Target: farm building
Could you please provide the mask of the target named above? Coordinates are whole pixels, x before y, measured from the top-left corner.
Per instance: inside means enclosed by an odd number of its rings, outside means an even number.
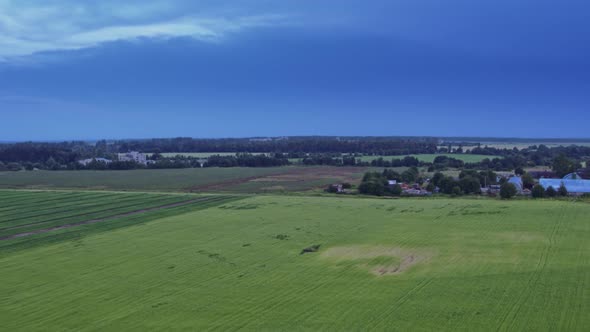
[[[515,177],[511,177],[508,181],[508,183],[510,183],[514,185],[519,193],[522,193],[524,188],[523,187],[523,183],[522,178],[518,176],[513,176]]]
[[[563,184],[567,190],[571,194],[586,194],[590,193],[590,180],[584,180],[575,173],[567,174],[563,179],[540,179],[539,181],[540,185],[546,189],[550,187],[557,189]]]

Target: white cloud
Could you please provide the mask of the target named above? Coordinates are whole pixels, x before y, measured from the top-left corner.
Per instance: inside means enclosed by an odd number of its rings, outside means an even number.
[[[104,43],[145,38],[153,38],[166,39],[178,37],[188,37],[205,41],[216,41],[230,33],[238,32],[249,28],[279,24],[284,22],[284,16],[268,15],[250,16],[246,15],[218,16],[204,13],[194,14],[180,7],[175,7],[171,1],[161,1],[143,2],[136,5],[118,5],[114,2],[105,1],[95,4],[91,2],[47,1],[42,5],[27,5],[27,1],[0,0],[0,58],[5,60],[28,56],[43,52],[74,50],[95,47]]]

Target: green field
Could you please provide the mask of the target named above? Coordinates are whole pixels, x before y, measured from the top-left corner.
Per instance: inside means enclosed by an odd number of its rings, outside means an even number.
[[[367,168],[361,167],[296,166],[287,167],[255,168],[236,167],[232,168],[153,169],[121,171],[36,171],[0,172],[0,189],[72,189],[95,190],[128,191],[171,191],[258,193],[263,192],[302,191],[312,190],[322,187],[334,182],[358,182]]]
[[[427,162],[432,163],[436,157],[441,156],[445,156],[456,159],[461,160],[465,162],[472,163],[479,162],[486,158],[491,159],[500,157],[496,156],[482,155],[470,154],[416,154],[408,156],[414,157],[423,162]],[[370,162],[375,159],[382,158],[385,160],[402,159],[407,156],[364,156],[359,158],[363,161]]]
[[[486,158],[492,159],[499,157],[497,156],[462,154],[416,154],[412,155],[408,155],[415,157],[421,161],[426,162],[432,162],[438,156],[446,156],[461,160],[465,162],[478,162]],[[180,153],[162,153],[163,156],[170,158],[179,155],[186,157],[201,158],[207,158],[213,155],[228,156],[233,156],[237,153],[229,152],[193,153],[185,152]],[[381,156],[364,156],[356,158],[363,160],[361,161],[369,162],[380,157],[387,160],[396,159],[403,159],[406,155],[385,155]],[[302,159],[299,158],[288,159],[292,163],[300,163]],[[255,154],[264,154],[262,153],[252,153]]]
[[[544,145],[550,148],[575,145],[578,146],[590,146],[590,142],[585,141],[573,142],[557,142],[551,141],[541,142],[537,141],[525,142],[496,142],[498,141],[491,142],[487,142],[483,141],[478,143],[480,143],[482,148],[486,146],[491,148],[504,149],[511,149],[515,148],[520,149],[524,149],[534,145]],[[463,146],[463,150],[468,151],[474,148],[474,146]],[[446,147],[449,145],[443,145],[440,147]],[[453,147],[456,147],[457,145],[453,143]]]
[[[196,187],[228,181],[235,181],[246,178],[257,177],[287,173],[291,170],[287,167],[259,168],[237,168],[201,168],[179,169],[163,169],[120,171],[32,171],[10,172],[0,172],[0,188],[55,189],[59,188],[82,189],[115,190],[175,191],[186,190]]]
[[[336,197],[308,197],[264,196],[234,198],[218,195],[225,200],[199,208],[200,204],[147,213],[133,220],[122,219],[70,229],[70,237],[44,235],[15,240],[0,241],[0,264],[2,271],[0,290],[0,320],[5,331],[76,330],[126,331],[165,330],[386,330],[585,331],[590,324],[590,225],[586,217],[590,212],[590,205],[584,202],[471,199],[371,199]],[[21,191],[1,191],[0,209],[34,214],[40,208],[33,198],[40,194]],[[70,195],[73,203],[79,193],[61,193],[57,196],[44,199],[57,199],[65,210]],[[106,195],[100,199],[122,200],[129,194],[97,193]],[[301,255],[302,249],[319,244],[319,251]],[[28,241],[26,246],[9,246],[12,241]],[[114,227],[120,222],[129,227]]]
[[[235,156],[237,152],[177,152],[169,152],[165,153],[162,153],[162,156],[169,158],[171,158],[179,155],[184,157],[201,158],[207,158],[214,155],[225,156]],[[265,154],[266,153],[249,153],[255,155]]]

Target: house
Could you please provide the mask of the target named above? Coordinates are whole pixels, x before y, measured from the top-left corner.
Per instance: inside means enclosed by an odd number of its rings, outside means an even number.
[[[557,190],[562,184],[565,186],[569,194],[574,195],[590,194],[590,180],[585,180],[575,173],[567,174],[563,179],[540,179],[538,183],[546,189],[552,187]]]
[[[395,186],[397,184],[397,180],[388,180],[388,186]]]
[[[78,163],[84,166],[86,166],[94,161],[99,162],[106,163],[104,164],[109,164],[113,161],[112,160],[104,158],[91,158],[89,159],[79,160]]]
[[[147,165],[148,163],[146,154],[134,151],[126,153],[119,153],[118,156],[118,160],[121,161],[130,161],[135,162],[139,164]]]
[[[328,192],[335,193],[343,193],[344,191],[343,185],[341,184],[331,184],[327,189],[326,191]]]

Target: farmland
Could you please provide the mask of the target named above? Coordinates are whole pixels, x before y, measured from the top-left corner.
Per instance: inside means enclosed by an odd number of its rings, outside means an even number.
[[[590,205],[584,202],[470,199],[379,199],[334,197],[232,196],[218,195],[222,201],[199,208],[200,204],[148,212],[133,220],[119,219],[83,226],[71,236],[47,242],[47,234],[2,241],[0,249],[2,272],[0,318],[6,330],[222,330],[501,330],[585,330],[590,323],[590,242],[590,224],[586,221]],[[119,202],[133,199],[132,194],[151,207],[150,198],[175,201],[209,196],[150,194],[1,191],[1,222],[9,211],[27,213],[30,218],[48,208],[40,202],[55,199],[57,212],[60,216],[80,199]],[[31,245],[10,250],[8,244],[26,239]],[[111,227],[95,233],[91,230],[122,222],[128,227]],[[319,245],[319,251],[302,254],[302,249]]]
[[[497,156],[470,154],[442,154],[424,154],[402,155],[369,155],[358,157],[356,158],[365,162],[369,162],[376,159],[381,158],[389,160],[394,159],[402,159],[407,156],[412,156],[423,162],[427,162],[432,163],[437,156],[445,156],[450,157],[470,163],[475,162],[479,162],[485,158],[494,159],[499,157]],[[162,153],[163,157],[172,158],[176,156],[190,157],[195,158],[207,158],[214,155],[225,156],[233,156],[237,153],[229,152],[208,152],[200,153],[183,152],[179,153]],[[303,158],[292,158],[288,160],[293,163],[300,163]],[[255,155],[265,153],[252,153]]]
[[[419,161],[432,163],[436,157],[440,156],[444,156],[457,159],[469,163],[473,163],[482,161],[484,159],[489,158],[487,159],[500,158],[497,156],[484,155],[470,154],[417,154],[413,155],[406,155],[417,158]],[[407,156],[364,156],[359,158],[362,159],[360,160],[369,162],[376,159],[381,158],[386,160],[397,159],[402,159]]]
[[[354,182],[359,180],[367,169],[363,167],[292,166],[292,167],[246,168],[237,167],[231,168],[152,169],[121,171],[40,171],[18,172],[0,172],[0,189],[82,189],[86,190],[147,191],[224,192],[253,193],[261,192],[302,191],[310,190],[325,186],[330,183],[340,181],[347,181]]]

